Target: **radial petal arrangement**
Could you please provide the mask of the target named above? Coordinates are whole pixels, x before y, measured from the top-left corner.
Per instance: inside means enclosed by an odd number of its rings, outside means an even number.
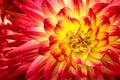
[[[20,0],[22,1],[16,0],[12,1],[19,10],[17,12],[8,10],[6,11],[8,14],[7,19],[13,24],[13,28],[9,27],[12,32],[15,25],[15,32],[10,33],[14,35],[8,37],[17,42],[10,46],[14,48],[3,55],[7,58],[4,63],[10,71],[8,73],[12,72],[12,75],[7,75],[7,79],[11,79],[15,77],[20,75],[25,74],[25,80],[116,80],[116,77],[120,76],[120,0]],[[20,46],[17,44],[21,42]],[[18,68],[14,70],[15,66]],[[20,37],[18,40],[17,36]],[[11,69],[12,66],[12,71]]]

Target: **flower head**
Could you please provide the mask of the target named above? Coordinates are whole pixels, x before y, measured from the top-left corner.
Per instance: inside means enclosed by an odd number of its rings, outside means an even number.
[[[37,58],[36,58],[28,69],[26,78],[32,80],[83,80],[81,79],[90,80],[94,80],[95,78],[98,80],[111,79],[115,77],[113,76],[119,76],[120,74],[119,70],[120,65],[119,60],[120,30],[120,7],[119,5],[120,1],[114,0],[91,0],[93,1],[87,0],[30,0],[28,1],[24,0],[23,4],[16,1],[17,6],[23,11],[23,13],[19,13],[9,12],[13,17],[9,18],[14,24],[22,28],[22,33],[32,39],[36,40],[35,44],[39,45],[39,54]],[[23,45],[22,47],[15,49],[7,54],[9,55],[7,56],[12,56],[16,52],[18,52],[25,48],[24,47]],[[30,45],[35,45],[33,44],[35,43],[31,44],[27,43]],[[28,50],[25,47],[26,51]],[[15,54],[18,56],[20,55]]]

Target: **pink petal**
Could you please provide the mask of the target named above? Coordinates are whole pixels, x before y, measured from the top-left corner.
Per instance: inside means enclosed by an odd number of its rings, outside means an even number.
[[[47,54],[50,50],[49,46],[49,42],[48,41],[44,41],[40,43],[39,47],[39,51],[38,51],[40,55],[42,55]]]
[[[18,53],[22,53],[27,51],[35,49],[39,47],[39,42],[34,41],[30,41],[12,50],[5,55],[8,57],[10,57],[18,55]]]
[[[48,55],[47,57],[43,56],[41,56],[41,55],[37,57],[31,65],[28,70],[26,74],[26,78],[32,80],[36,80],[42,77],[43,73],[42,75],[42,72],[46,63],[47,58],[48,60]]]

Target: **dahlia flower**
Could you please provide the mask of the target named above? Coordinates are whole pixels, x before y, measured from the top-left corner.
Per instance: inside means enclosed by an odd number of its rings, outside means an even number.
[[[21,33],[30,38],[25,44],[21,45],[6,53],[7,60],[6,61],[6,65],[11,66],[20,66],[21,63],[23,66],[19,68],[19,70],[13,73],[12,76],[20,74],[26,71],[26,80],[115,80],[115,76],[120,76],[120,61],[119,59],[120,47],[120,1],[118,0],[28,0],[24,0],[21,2],[15,0],[15,5],[21,9],[22,13],[18,13],[9,11],[7,12],[12,16],[8,16],[8,19],[16,26],[21,28]],[[29,62],[30,66],[26,65]],[[24,68],[28,68],[25,71]]]

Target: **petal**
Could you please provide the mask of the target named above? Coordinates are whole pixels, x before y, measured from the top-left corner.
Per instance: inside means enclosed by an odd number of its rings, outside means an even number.
[[[100,25],[100,28],[105,27],[103,29],[105,30],[110,27],[106,26],[110,24],[110,21],[108,17],[106,16],[101,16],[99,17],[97,23],[99,27]],[[100,30],[102,30],[101,28]]]
[[[83,19],[84,21],[84,25],[88,27],[92,27],[91,21],[88,17],[84,17]]]
[[[51,3],[47,0],[43,0],[43,2],[41,6],[42,8],[42,10],[46,17],[51,18],[49,17],[54,17],[56,14],[56,12],[53,6],[51,5],[53,4],[49,4]]]
[[[18,53],[22,53],[27,51],[35,49],[39,47],[39,42],[37,42],[33,40],[31,41],[30,41],[12,50],[5,55],[8,57],[10,57],[18,55]]]
[[[108,40],[109,34],[110,33],[104,32],[99,32],[97,36],[97,39],[102,40]]]
[[[39,52],[40,55],[44,55],[48,53],[50,50],[49,45],[49,41],[44,41],[40,43],[38,52]]]
[[[85,65],[83,66],[76,66],[75,69],[72,69],[72,72],[76,77],[83,78],[87,76],[87,66]]]
[[[31,8],[24,5],[21,5],[20,7],[23,12],[25,12],[28,16],[34,20],[37,19],[37,20],[41,20],[41,22],[44,18],[44,17],[43,13],[39,11],[34,9],[35,8]],[[33,18],[33,16],[34,16],[34,17]]]
[[[27,16],[26,14],[18,13],[17,13],[10,11],[5,11],[8,13],[17,18],[20,18],[26,20],[30,20]],[[9,18],[9,17],[8,16],[8,18]]]
[[[120,63],[118,62],[114,62],[110,56],[106,54],[102,60],[103,65],[107,68],[112,71],[111,75],[120,75],[120,71],[119,73],[120,69],[119,66],[120,68]],[[107,74],[109,74],[108,71]]]
[[[75,17],[78,19],[80,18],[81,11],[83,7],[83,3],[82,0],[70,0],[68,4],[70,9],[71,9]]]
[[[52,4],[50,5],[53,6],[54,9],[57,13],[61,8],[65,7],[64,1],[62,0],[46,0],[50,3],[48,4]],[[55,7],[54,8],[54,6],[55,6]]]
[[[63,55],[65,56],[69,56],[71,52],[71,50],[68,45],[64,45],[66,44],[62,45],[62,46],[61,50]],[[64,46],[64,47],[63,48],[63,46]]]
[[[48,56],[41,56],[41,55],[37,57],[33,62],[29,68],[26,74],[26,78],[32,80],[36,79],[37,80],[41,77],[42,77],[42,75],[41,71],[43,71],[45,65],[48,58]],[[39,73],[39,77],[38,75]],[[40,75],[41,75],[41,76],[40,77]]]
[[[27,28],[23,30],[23,33],[27,36],[36,40],[40,42],[46,40],[48,40],[49,35],[43,31],[42,30],[42,28],[40,29],[40,27],[38,28],[33,28],[35,27],[31,28]],[[35,31],[38,29],[41,30],[41,31]]]
[[[57,22],[56,20],[50,19],[45,19],[44,22],[44,28],[47,33],[52,34]]]
[[[57,37],[57,35],[51,35],[49,38],[50,43],[49,44],[52,50],[53,47],[53,50],[56,46],[57,49],[59,47],[58,44],[60,41]]]
[[[8,39],[20,41],[25,41],[32,40],[30,38],[25,36],[26,35],[20,34],[12,34],[14,35],[10,34],[12,35],[0,36],[1,39]],[[18,39],[18,37],[19,37],[19,38]]]
[[[116,18],[120,13],[120,7],[118,6],[110,6],[112,7],[108,7],[105,11],[106,16],[109,18],[116,19]]]
[[[112,36],[116,36],[120,37],[120,27],[118,26],[112,26],[107,30],[109,31],[109,35]]]
[[[107,51],[98,52],[94,51],[89,55],[92,57],[96,59],[100,59],[105,55]]]
[[[67,79],[71,77],[69,67],[65,62],[62,62],[59,67],[58,73],[60,76],[61,77],[66,78]]]
[[[89,57],[86,61],[86,65],[93,67],[97,66],[101,66],[102,64],[100,60],[92,57]]]
[[[85,61],[88,57],[89,53],[87,52],[82,53],[82,52],[77,53],[73,52],[72,53],[72,57],[75,63],[79,64],[80,65],[84,65],[85,63]]]
[[[88,14],[90,17],[91,22],[93,29],[96,25],[96,16],[92,9],[90,7]]]
[[[66,19],[70,16],[71,10],[69,9],[71,8],[65,7],[63,8],[59,11],[57,15],[58,19],[62,20]]]
[[[32,51],[25,52],[21,54],[17,55],[13,57],[8,57],[8,58],[5,62],[4,60],[5,63],[3,64],[11,66],[15,66],[28,61],[33,61],[38,55],[37,50],[30,50]],[[27,63],[26,62],[26,64],[27,64]]]
[[[105,3],[96,3],[92,8],[95,13],[96,14],[97,14],[102,10],[109,4]]]
[[[49,80],[57,74],[52,74],[55,72],[57,65],[58,65],[56,61],[52,59],[48,59],[49,62],[45,64],[47,65],[44,66],[44,76],[45,80]]]
[[[111,57],[113,61],[118,62],[119,62],[119,53],[116,51],[117,50],[111,47],[110,50],[107,51],[107,54]]]
[[[106,32],[99,32],[98,37],[97,35],[97,39],[99,39],[99,44],[98,42],[97,47],[107,46],[109,43],[109,34]]]
[[[100,67],[88,67],[88,76],[92,77],[91,78],[90,80],[94,79],[92,78],[97,78],[101,75],[102,71],[101,65]],[[100,80],[101,80],[101,79],[100,78]]]
[[[59,49],[54,49],[56,50],[51,51],[51,55],[59,62],[60,62],[64,61],[64,57],[61,53]]]
[[[22,74],[26,72],[28,68],[28,66],[31,64],[29,63],[25,63],[21,65],[18,67],[18,68],[11,72],[12,73],[8,75],[7,78],[12,78]]]

